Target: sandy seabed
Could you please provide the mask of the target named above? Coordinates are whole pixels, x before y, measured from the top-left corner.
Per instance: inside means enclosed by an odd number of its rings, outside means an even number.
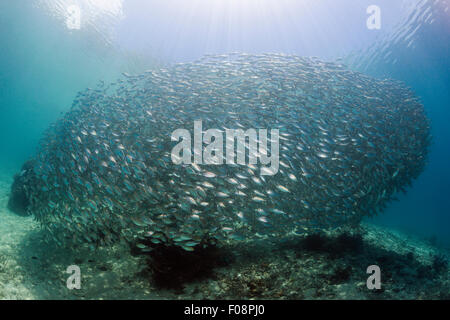
[[[59,248],[45,243],[43,234],[37,222],[31,217],[20,217],[8,211],[7,204],[12,176],[0,173],[0,299],[450,299],[450,272],[448,266],[449,250],[435,246],[428,241],[401,232],[367,224],[363,224],[356,234],[328,234],[318,237],[291,236],[281,239],[252,241],[224,244],[224,250],[228,263],[215,267],[205,276],[182,283],[176,288],[157,284],[147,256],[131,254],[129,246],[118,244],[111,248],[102,248],[92,252],[85,248]],[[368,265],[380,265],[382,290],[369,290],[366,285]],[[78,265],[81,271],[81,289],[69,290],[65,284],[69,275],[66,271],[69,265]]]

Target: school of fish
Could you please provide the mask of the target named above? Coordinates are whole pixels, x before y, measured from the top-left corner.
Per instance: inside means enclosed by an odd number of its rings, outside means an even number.
[[[148,249],[143,240],[158,244],[176,245],[188,251],[210,239],[224,240],[271,236],[357,223],[365,216],[372,216],[383,210],[399,191],[403,191],[424,170],[430,141],[430,125],[423,106],[411,90],[398,81],[374,79],[347,69],[338,63],[324,62],[318,59],[279,54],[234,54],[208,55],[195,62],[181,63],[135,75],[126,74],[113,84],[101,83],[78,94],[70,111],[45,132],[34,160],[33,178],[27,187],[27,196],[31,204],[28,209],[41,224],[49,240],[62,245],[88,244],[92,248],[111,245],[117,241],[134,242],[143,250]],[[260,175],[260,165],[197,165],[173,164],[170,152],[176,143],[170,139],[174,130],[182,128],[192,131],[195,120],[202,120],[204,129],[280,129],[279,170],[276,175]]]

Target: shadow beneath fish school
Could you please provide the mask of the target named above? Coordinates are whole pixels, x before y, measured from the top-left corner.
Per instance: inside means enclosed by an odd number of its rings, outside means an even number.
[[[147,268],[143,271],[143,275],[149,278],[152,284],[158,289],[171,289],[178,293],[182,293],[185,285],[195,282],[216,278],[215,268],[228,267],[234,259],[232,253],[224,247],[220,247],[212,243],[201,245],[197,245],[191,253],[178,246],[168,246],[160,244],[153,244],[148,240],[147,246],[152,250],[148,252],[144,252],[136,248],[132,249],[132,254],[146,256]]]

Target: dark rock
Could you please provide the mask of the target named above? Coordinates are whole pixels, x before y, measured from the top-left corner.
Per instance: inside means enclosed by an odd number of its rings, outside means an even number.
[[[30,204],[27,194],[27,185],[33,182],[34,177],[33,168],[34,162],[33,160],[29,160],[22,166],[21,173],[15,175],[13,183],[11,187],[11,192],[8,203],[8,208],[10,211],[22,216],[27,216],[31,214],[27,210]]]

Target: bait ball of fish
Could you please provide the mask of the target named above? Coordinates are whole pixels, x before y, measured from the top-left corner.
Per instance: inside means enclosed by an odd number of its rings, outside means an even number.
[[[27,187],[31,212],[42,225],[50,239],[62,245],[89,243],[92,247],[112,244],[117,240],[134,241],[144,240],[180,246],[190,251],[206,238],[227,239],[241,239],[254,236],[277,236],[287,232],[357,223],[365,216],[372,216],[383,210],[396,193],[410,184],[424,169],[430,138],[430,128],[422,105],[411,91],[398,81],[374,79],[350,70],[339,64],[323,62],[317,59],[277,54],[252,55],[232,54],[205,57],[192,63],[182,63],[133,76],[126,74],[118,81],[108,85],[103,83],[78,95],[70,112],[47,130],[41,141],[34,168],[35,180]],[[171,159],[171,151],[175,144],[171,139],[171,133],[178,128],[192,129],[195,120],[202,120],[204,129],[280,129],[279,172],[272,176],[260,174],[261,165],[175,165]]]

